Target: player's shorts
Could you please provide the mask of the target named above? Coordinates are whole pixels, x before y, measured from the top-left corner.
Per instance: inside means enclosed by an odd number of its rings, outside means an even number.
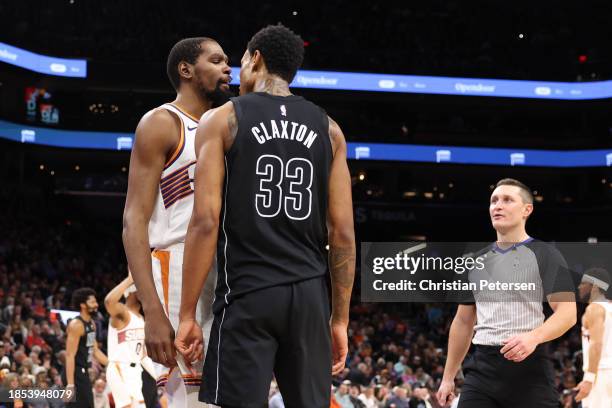
[[[215,315],[199,396],[201,401],[229,408],[267,406],[270,383],[274,372],[286,407],[330,408],[331,366],[330,311],[326,279],[321,277],[290,284],[258,290],[236,298]]]
[[[552,362],[548,356],[545,346],[538,346],[534,352],[523,361],[518,363],[506,359],[500,352],[501,346],[490,346],[476,345],[474,353],[467,359],[463,366],[465,381],[459,397],[458,408],[516,408],[520,407],[539,408],[558,408],[558,402],[559,396],[555,388]]]
[[[612,407],[612,369],[599,369],[597,375],[595,382],[588,397],[582,401],[582,408],[608,408]]]
[[[92,385],[86,368],[75,366],[74,376],[75,396],[71,401],[68,406],[73,407],[79,407],[88,408],[93,407],[94,403]],[[66,374],[65,369],[62,373],[62,381],[65,386],[67,383]]]
[[[158,296],[175,331],[178,327],[182,285],[182,271],[184,244],[179,243],[162,250],[156,248],[152,253],[152,266],[153,276]],[[203,329],[204,341],[204,353],[207,346],[213,318],[212,311],[212,305],[217,276],[216,267],[216,262],[213,262],[213,267],[209,274],[197,305],[196,318]],[[192,365],[197,374],[182,369],[180,374],[186,385],[200,386],[203,362],[199,362]],[[164,387],[167,383],[169,378],[173,378],[177,374],[161,364],[154,363],[157,387]]]
[[[139,404],[144,402],[144,398],[142,392],[142,368],[140,363],[132,363],[116,362],[110,361],[107,367],[106,373],[107,381],[111,390],[116,408],[122,408],[128,406],[132,406],[133,403]]]

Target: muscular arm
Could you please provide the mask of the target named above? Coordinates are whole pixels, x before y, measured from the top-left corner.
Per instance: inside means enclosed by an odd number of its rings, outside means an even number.
[[[217,109],[207,112],[200,121],[196,135],[196,145],[197,161],[195,173],[194,206],[192,215],[186,236],[183,266],[183,279],[181,305],[179,315],[179,321],[194,320],[197,302],[211,267],[215,253],[218,234],[220,212],[222,204],[222,192],[225,175],[225,168],[224,155],[229,145],[229,141],[235,133],[235,115],[232,102],[230,102]]]
[[[66,331],[67,335],[66,340],[66,379],[67,383],[66,386],[70,385],[74,385],[75,363],[75,359],[80,338],[84,333],[84,326],[79,320],[75,319],[69,323]]]
[[[97,341],[94,344],[94,350],[93,354],[96,359],[101,365],[106,366],[108,365],[108,359],[106,355],[99,349]]]
[[[106,296],[104,301],[105,307],[111,318],[111,325],[116,328],[130,320],[129,319],[129,314],[127,308],[120,300],[126,289],[132,285],[133,281],[132,277],[130,275],[111,290]]]
[[[157,313],[163,309],[155,288],[153,280],[148,231],[148,226],[154,207],[155,200],[161,175],[168,156],[178,142],[180,130],[178,120],[170,113],[161,109],[147,113],[140,122],[137,128],[135,142],[131,155],[127,195],[123,218],[123,241],[128,263],[134,279],[145,314],[153,312]]]
[[[597,373],[602,351],[604,330],[605,316],[605,309],[601,306],[596,304],[592,304],[587,307],[584,318],[584,326],[589,332],[589,359],[587,368],[585,372]]]
[[[453,382],[458,371],[469,349],[473,334],[476,321],[476,305],[459,305],[457,311],[450,328],[448,346],[448,352],[443,377],[443,381]]]
[[[344,136],[339,126],[333,119],[329,118],[329,132],[334,152],[329,178],[329,201],[327,219],[329,250],[329,265],[332,287],[332,322],[347,325],[349,318],[349,307],[355,272],[355,242],[350,174],[346,159],[346,144]]]
[[[553,310],[553,314],[539,327],[533,330],[533,334],[536,336],[537,344],[539,344],[553,340],[561,336],[571,328],[577,322],[577,312],[575,302],[563,301],[551,301],[549,297],[549,305]],[[562,295],[573,297],[573,294],[567,293],[562,293]]]

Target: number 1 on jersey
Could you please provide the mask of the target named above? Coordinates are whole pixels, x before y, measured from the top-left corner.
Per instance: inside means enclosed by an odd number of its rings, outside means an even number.
[[[275,217],[283,207],[288,218],[295,220],[303,220],[309,217],[311,211],[312,197],[311,189],[313,178],[313,166],[309,160],[302,158],[292,158],[285,164],[280,157],[273,155],[261,155],[258,160],[256,166],[256,173],[259,177],[259,187],[255,197],[255,206],[259,215],[266,218]],[[283,185],[283,178],[286,179]]]

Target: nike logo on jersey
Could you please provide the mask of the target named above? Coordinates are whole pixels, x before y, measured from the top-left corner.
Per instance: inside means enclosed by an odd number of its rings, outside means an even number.
[[[318,135],[313,131],[308,129],[306,125],[295,122],[270,120],[269,126],[264,125],[264,122],[260,122],[258,126],[253,126],[251,131],[258,143],[263,144],[267,141],[274,139],[282,139],[291,140],[303,143],[308,148],[310,148]]]
[[[189,127],[188,125],[187,129],[188,131],[192,131],[198,128],[196,127],[198,126],[193,127]]]

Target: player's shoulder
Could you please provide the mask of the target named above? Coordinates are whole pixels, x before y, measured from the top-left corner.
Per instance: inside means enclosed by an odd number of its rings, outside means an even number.
[[[177,115],[162,107],[158,107],[149,111],[143,116],[138,124],[136,131],[136,141],[137,145],[141,145],[144,141],[146,145],[153,146],[158,146],[161,150],[166,151],[173,148],[176,144],[180,136],[181,128],[181,120]]]
[[[68,332],[77,333],[83,332],[86,329],[82,320],[78,318],[73,318],[68,322],[67,329]]]
[[[587,316],[596,317],[604,317],[606,312],[606,308],[605,307],[602,303],[598,302],[592,302],[586,307],[585,312]]]
[[[152,129],[161,127],[163,131],[164,130],[168,130],[168,128],[174,128],[178,129],[177,125],[180,120],[177,115],[173,113],[162,105],[150,110],[143,115],[138,125],[139,128],[144,127]]]
[[[543,261],[556,262],[563,264],[565,264],[564,258],[561,252],[554,244],[537,239],[531,239],[529,242],[525,243],[525,246],[532,250],[538,259]]]

